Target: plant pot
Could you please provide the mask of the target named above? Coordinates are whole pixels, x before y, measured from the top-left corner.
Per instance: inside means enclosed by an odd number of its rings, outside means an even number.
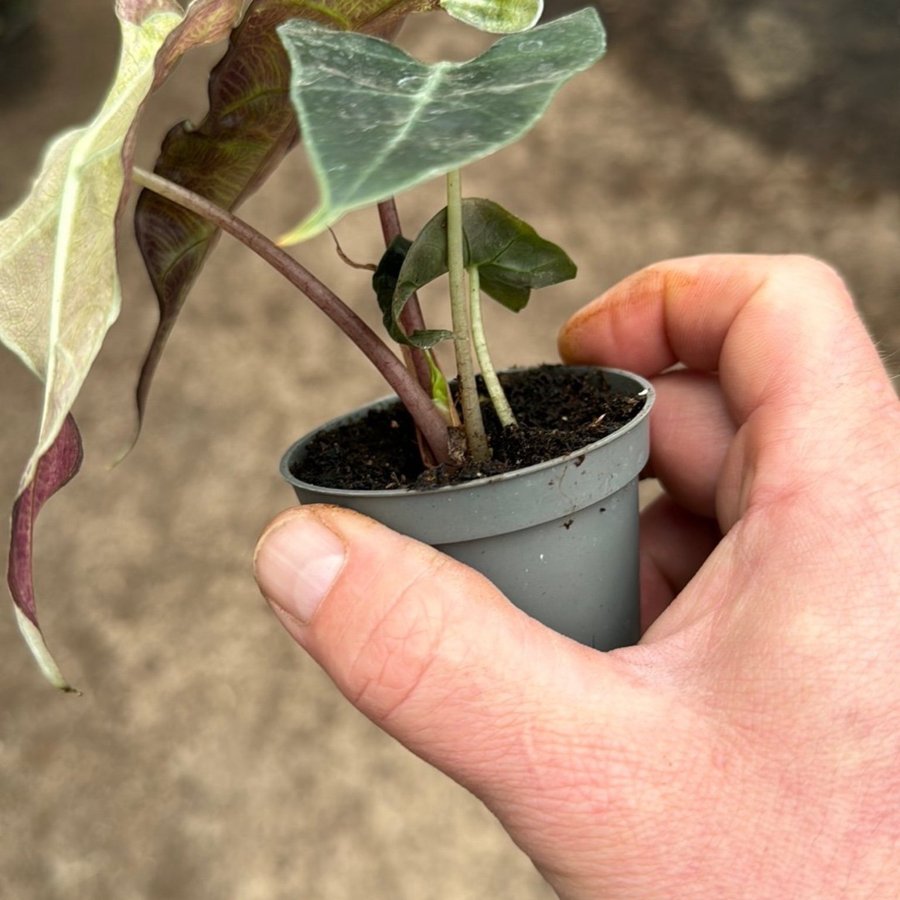
[[[517,606],[547,626],[588,646],[606,650],[636,643],[640,634],[638,559],[638,476],[647,461],[649,450],[649,413],[655,395],[649,383],[639,376],[609,368],[603,372],[612,391],[645,398],[642,407],[624,427],[584,448],[541,464],[456,485],[423,490],[385,490],[357,491],[320,487],[293,476],[315,434],[363,417],[369,409],[396,401],[383,400],[328,423],[295,443],[281,459],[281,472],[302,503],[327,503],[353,509],[434,547],[483,573]]]

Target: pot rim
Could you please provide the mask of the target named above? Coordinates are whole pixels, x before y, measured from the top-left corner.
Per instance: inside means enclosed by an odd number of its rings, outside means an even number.
[[[440,495],[469,491],[486,484],[495,484],[517,479],[565,464],[617,440],[639,426],[649,414],[655,402],[655,391],[651,383],[644,377],[629,371],[615,368],[590,366],[570,366],[566,368],[590,370],[600,369],[607,375],[612,375],[623,381],[630,380],[640,388],[634,395],[644,398],[644,404],[629,422],[609,435],[561,456],[529,466],[456,484],[425,488],[400,487],[393,489],[366,490],[326,487],[298,479],[290,470],[290,462],[296,451],[316,434],[337,427],[353,417],[363,414],[371,408],[398,400],[395,395],[380,398],[342,415],[335,417],[310,431],[291,444],[280,460],[279,470],[283,479],[293,486],[314,491],[324,497],[344,498],[354,496],[377,498],[408,496],[417,494]]]

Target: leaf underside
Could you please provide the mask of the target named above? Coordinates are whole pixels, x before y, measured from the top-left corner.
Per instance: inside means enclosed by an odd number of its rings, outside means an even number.
[[[278,25],[294,17],[387,36],[393,35],[406,14],[433,7],[435,0],[326,0],[316,3],[309,0],[254,0],[231,36],[228,49],[209,77],[207,114],[197,126],[183,121],[168,132],[153,171],[231,211],[263,183],[298,139],[297,121],[288,93],[290,64],[275,30]],[[219,236],[219,229],[200,217],[145,189],[139,197],[134,220],[137,241],[159,305],[159,324],[144,361],[136,392],[139,431],[143,420],[152,380],[166,343],[194,283]]]
[[[149,94],[163,82],[186,50],[217,38],[232,25],[242,0],[196,0],[185,15],[170,0],[118,0],[116,7],[122,30],[122,49],[116,76],[102,107],[91,123],[63,134],[51,144],[30,194],[0,225],[0,338],[44,383],[44,402],[38,441],[24,471],[14,512],[8,576],[20,628],[45,675],[59,688],[67,685],[46,647],[37,622],[30,568],[33,523],[42,502],[78,471],[74,460],[77,430],[69,412],[110,325],[118,315],[120,296],[116,259],[116,234],[127,192],[137,122]],[[82,453],[77,439],[77,460]]]
[[[318,234],[350,210],[376,202],[419,183],[485,157],[520,137],[539,119],[554,94],[568,80],[601,57],[605,49],[605,35],[597,13],[591,7],[536,28],[526,34],[501,37],[485,54],[468,62],[423,64],[387,42],[356,34],[335,32],[301,20],[290,21],[278,29],[292,63],[291,94],[303,131],[307,152],[319,185],[320,205],[296,228],[281,239],[283,244],[295,243]]]
[[[13,508],[7,580],[14,603],[20,628],[32,652],[48,680],[62,690],[73,690],[62,675],[47,648],[38,624],[32,573],[34,524],[41,509],[47,500],[72,479],[79,470],[83,457],[82,442],[74,418],[68,414],[54,442],[38,461],[34,477],[17,499]]]
[[[123,47],[116,80],[100,112],[90,124],[62,135],[51,145],[30,195],[0,225],[0,337],[45,384],[44,407],[39,440],[24,473],[20,490],[30,481],[38,459],[51,445],[76,397],[108,329],[118,314],[120,297],[115,255],[115,218],[125,180],[121,155],[130,125],[154,79],[154,59],[167,34],[179,23],[179,17],[168,13],[151,16],[140,25],[122,22]]]

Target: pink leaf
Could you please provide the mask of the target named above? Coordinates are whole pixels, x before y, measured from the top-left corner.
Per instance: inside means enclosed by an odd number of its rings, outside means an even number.
[[[8,564],[8,583],[16,609],[19,626],[31,650],[48,680],[62,690],[75,691],[64,679],[44,643],[37,618],[32,569],[34,523],[45,502],[73,478],[80,468],[83,456],[81,437],[74,419],[70,413],[54,442],[39,460],[32,480],[18,497],[13,508],[10,549]]]

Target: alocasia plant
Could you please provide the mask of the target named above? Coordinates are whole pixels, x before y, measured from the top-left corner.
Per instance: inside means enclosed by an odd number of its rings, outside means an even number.
[[[425,460],[447,464],[455,460],[450,434],[458,421],[446,382],[429,349],[440,340],[454,341],[468,453],[477,459],[489,453],[474,390],[474,355],[502,423],[515,424],[496,379],[481,325],[481,292],[518,312],[533,290],[575,275],[567,254],[491,201],[462,198],[458,168],[515,141],[538,120],[558,87],[603,55],[604,31],[593,9],[533,28],[541,13],[541,0],[443,0],[445,11],[479,28],[507,33],[486,53],[470,62],[424,65],[388,43],[407,14],[437,8],[436,0],[193,0],[184,11],[171,0],[117,0],[123,47],[119,70],[107,100],[92,123],[62,136],[51,146],[31,194],[0,225],[0,337],[46,385],[39,439],[24,472],[14,512],[8,578],[21,629],[46,676],[59,688],[69,689],[40,635],[31,580],[32,526],[41,505],[77,472],[81,457],[81,436],[69,411],[120,305],[116,253],[132,183],[144,186],[135,211],[136,236],[160,306],[160,322],[136,388],[139,426],[154,370],[188,292],[223,228],[268,261],[344,329],[396,390],[417,424]],[[319,187],[319,205],[280,242],[285,245],[317,235],[350,209],[376,203],[388,248],[372,280],[388,332],[403,347],[405,363],[330,290],[282,248],[233,215],[232,210],[265,179],[301,135]],[[228,36],[229,47],[209,78],[209,111],[200,125],[178,124],[167,135],[153,173],[133,168],[133,139],[146,99],[166,78],[185,51]],[[448,203],[412,241],[401,235],[392,196],[426,179],[446,175]],[[449,272],[453,332],[425,329],[414,291]]]

